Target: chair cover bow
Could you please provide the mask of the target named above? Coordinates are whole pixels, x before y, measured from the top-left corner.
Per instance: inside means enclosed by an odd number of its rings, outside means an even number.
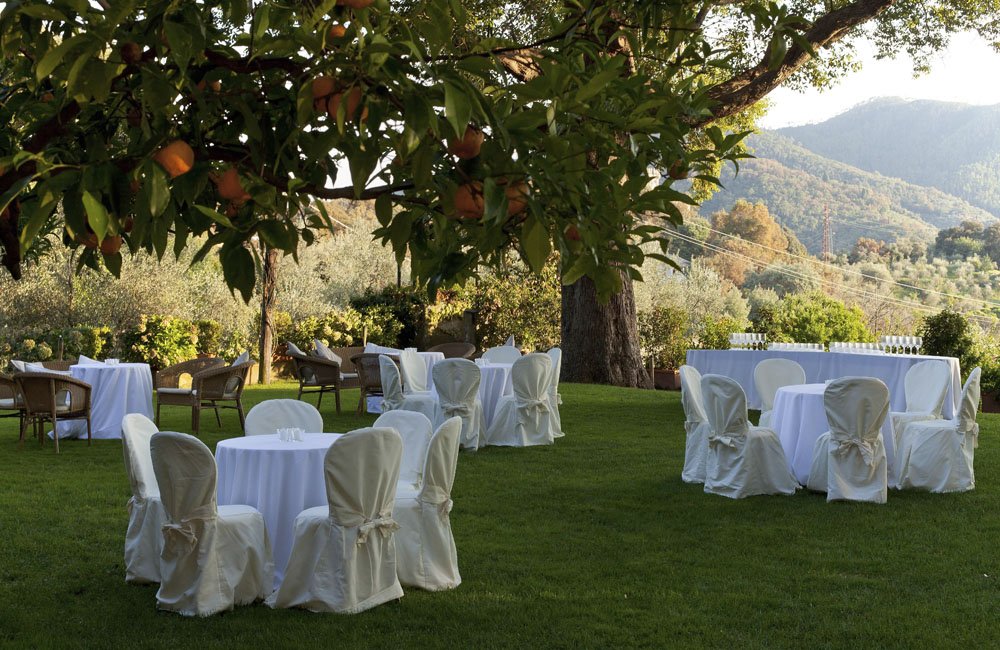
[[[180,545],[189,550],[193,549],[198,540],[194,528],[193,522],[214,520],[217,515],[214,505],[211,507],[197,508],[187,517],[178,522],[167,522],[162,525],[165,542]]]
[[[460,403],[454,404],[441,402],[440,405],[445,419],[457,416],[465,419],[471,417],[474,413],[474,408],[472,405],[465,403]]]
[[[834,452],[843,455],[847,455],[852,447],[856,447],[866,464],[871,466],[874,459],[874,450],[870,441],[851,438],[852,439],[836,440],[837,446]]]
[[[975,449],[979,447],[978,441],[979,433],[979,425],[977,422],[973,422],[967,429],[966,431],[962,431],[960,427],[958,432],[964,435],[971,434],[973,439],[973,448]]]
[[[523,411],[519,408],[519,412],[524,412],[526,416],[528,411],[535,410],[537,415],[541,415],[550,411],[547,396],[537,399],[517,399],[518,406],[523,407]]]
[[[449,515],[453,508],[453,502],[450,498],[449,494],[442,502],[438,504],[439,513],[443,521],[447,523]]]
[[[709,442],[715,442],[731,448],[737,448],[738,441],[742,436],[732,433],[727,432],[720,435],[709,435]]]
[[[399,524],[394,521],[390,516],[386,517],[381,517],[371,520],[365,520],[360,526],[357,541],[358,545],[366,543],[369,535],[372,531],[377,530],[383,538],[389,537],[392,533],[400,528]]]

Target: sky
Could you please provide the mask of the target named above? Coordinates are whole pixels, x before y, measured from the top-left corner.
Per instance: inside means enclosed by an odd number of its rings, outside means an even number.
[[[769,95],[772,105],[767,114],[760,122],[761,126],[768,129],[824,121],[874,97],[894,96],[909,99],[931,99],[984,105],[1000,104],[1000,84],[994,83],[993,75],[1000,70],[1000,56],[987,45],[985,40],[974,34],[967,33],[955,35],[947,49],[935,55],[931,63],[931,72],[913,79],[911,60],[904,54],[893,60],[876,61],[873,55],[874,50],[866,45],[859,47],[864,65],[860,71],[847,77],[832,89],[822,92],[811,90],[803,93],[780,88]],[[984,71],[993,71],[985,77]]]

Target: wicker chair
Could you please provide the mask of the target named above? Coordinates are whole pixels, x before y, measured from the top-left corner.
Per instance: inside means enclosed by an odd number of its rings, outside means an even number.
[[[361,392],[355,418],[359,416],[366,403],[367,397],[384,397],[378,359],[381,355],[377,353],[363,353],[352,356],[351,360],[358,374]],[[387,355],[392,359],[398,364],[398,357],[391,355]]]
[[[454,342],[449,342],[436,345],[427,350],[431,352],[440,352],[444,354],[445,358],[460,358],[469,359],[476,353],[476,346],[470,343],[456,341]]]
[[[0,374],[0,418],[14,417],[18,417],[19,421],[19,429],[24,420],[24,407],[22,399],[14,378],[6,375]]]
[[[222,427],[219,408],[237,409],[242,431],[244,428],[245,416],[242,404],[242,394],[250,369],[256,362],[252,360],[237,365],[231,366],[218,359],[199,359],[180,363],[157,373],[157,403],[156,424],[160,423],[160,409],[161,405],[189,407],[192,411],[192,429],[195,436],[200,434],[200,410],[208,408],[213,409],[216,415],[218,426]],[[177,387],[180,378],[184,373],[191,374],[192,384],[190,390]],[[199,370],[195,362],[210,362],[205,369]],[[232,402],[232,404],[220,404],[220,402]]]
[[[299,382],[299,391],[296,399],[301,399],[303,394],[318,393],[317,410],[321,407],[322,395],[327,392],[333,392],[335,396],[337,414],[341,414],[341,396],[340,392],[344,382],[342,375],[341,366],[338,362],[323,358],[288,353],[292,360],[295,376]]]
[[[14,379],[18,390],[22,396],[24,407],[24,418],[21,423],[19,449],[23,449],[24,436],[29,422],[34,424],[36,433],[43,445],[45,437],[43,423],[49,420],[53,425],[53,436],[57,454],[59,450],[59,440],[57,426],[58,420],[87,419],[88,445],[91,445],[91,385],[78,379],[61,375],[37,372],[39,373],[18,373]],[[62,401],[59,396],[68,393],[69,398],[68,403]]]
[[[53,360],[40,362],[40,364],[48,370],[64,372],[69,371],[71,366],[77,364],[77,360]]]

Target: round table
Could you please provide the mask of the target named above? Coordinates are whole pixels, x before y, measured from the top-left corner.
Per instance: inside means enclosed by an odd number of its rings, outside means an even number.
[[[152,392],[153,388],[152,375],[149,365],[144,363],[122,363],[111,365],[103,363],[71,365],[70,375],[91,385],[91,430],[93,439],[120,439],[122,418],[128,414],[137,412],[153,420]],[[60,422],[58,429],[60,438],[73,437],[87,437],[86,420],[73,420],[65,423]]]
[[[495,363],[485,363],[481,359],[476,361],[481,373],[481,380],[478,395],[483,407],[486,428],[491,425],[497,405],[502,396],[513,394],[511,369],[513,364]]]
[[[274,588],[280,585],[289,559],[294,539],[294,519],[302,510],[328,503],[324,475],[324,459],[329,448],[342,434],[305,433],[303,442],[283,442],[274,434],[225,439],[217,444],[215,455],[218,469],[217,500],[219,505],[251,505],[263,514],[272,548],[275,566]]]
[[[778,434],[790,469],[798,482],[803,485],[807,483],[812,461],[815,442],[824,433],[830,430],[824,407],[823,395],[826,387],[826,383],[787,386],[778,389],[775,397],[771,428]],[[894,455],[894,445],[891,418],[887,416],[882,428],[882,435],[887,457],[889,485],[893,484],[892,472]]]

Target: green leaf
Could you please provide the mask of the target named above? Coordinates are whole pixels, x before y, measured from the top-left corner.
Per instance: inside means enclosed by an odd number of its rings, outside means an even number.
[[[271,248],[290,253],[295,250],[297,243],[297,236],[294,231],[288,228],[283,222],[269,219],[261,221],[257,225],[257,231],[261,239]]]
[[[445,95],[445,109],[446,117],[458,138],[463,136],[472,114],[472,104],[465,89],[450,81],[444,81]]]
[[[170,195],[168,184],[167,173],[158,165],[153,163],[146,166],[151,176],[149,187],[150,211],[153,217],[158,217],[165,211],[170,199]]]
[[[390,195],[386,193],[378,196],[375,201],[375,211],[377,219],[382,226],[388,226],[392,219],[392,203]]]
[[[122,263],[123,260],[120,251],[117,251],[111,255],[103,255],[103,261],[105,266],[115,278],[120,278]]]
[[[236,242],[226,242],[221,249],[220,254],[224,278],[228,286],[233,290],[238,290],[246,303],[250,302],[255,281],[256,271],[253,256],[244,246],[242,241]]]
[[[588,81],[576,94],[575,101],[583,102],[605,89],[611,80],[621,75],[620,70],[625,61],[624,56],[615,56],[610,62],[608,66]]]
[[[521,236],[522,251],[526,262],[535,273],[540,272],[551,250],[551,245],[548,232],[544,225],[534,217],[530,217],[525,224]]]
[[[312,87],[312,83],[302,83],[298,90],[296,101],[296,111],[297,121],[299,125],[305,125],[312,119],[314,112],[314,101]]]
[[[57,204],[57,201],[52,201],[44,204],[39,201],[32,204],[33,208],[20,234],[19,243],[22,258],[31,246],[42,227],[48,220]]]
[[[82,200],[86,211],[88,224],[97,236],[98,241],[102,241],[107,233],[109,217],[104,205],[88,191],[84,190],[82,193]]]
[[[57,46],[47,51],[39,61],[36,67],[36,79],[40,81],[49,75],[59,64],[65,56],[68,53],[82,42],[87,40],[88,36],[80,34],[67,39]]]
[[[229,219],[225,215],[205,206],[195,205],[193,208],[215,222],[228,228],[235,229],[235,227]]]

